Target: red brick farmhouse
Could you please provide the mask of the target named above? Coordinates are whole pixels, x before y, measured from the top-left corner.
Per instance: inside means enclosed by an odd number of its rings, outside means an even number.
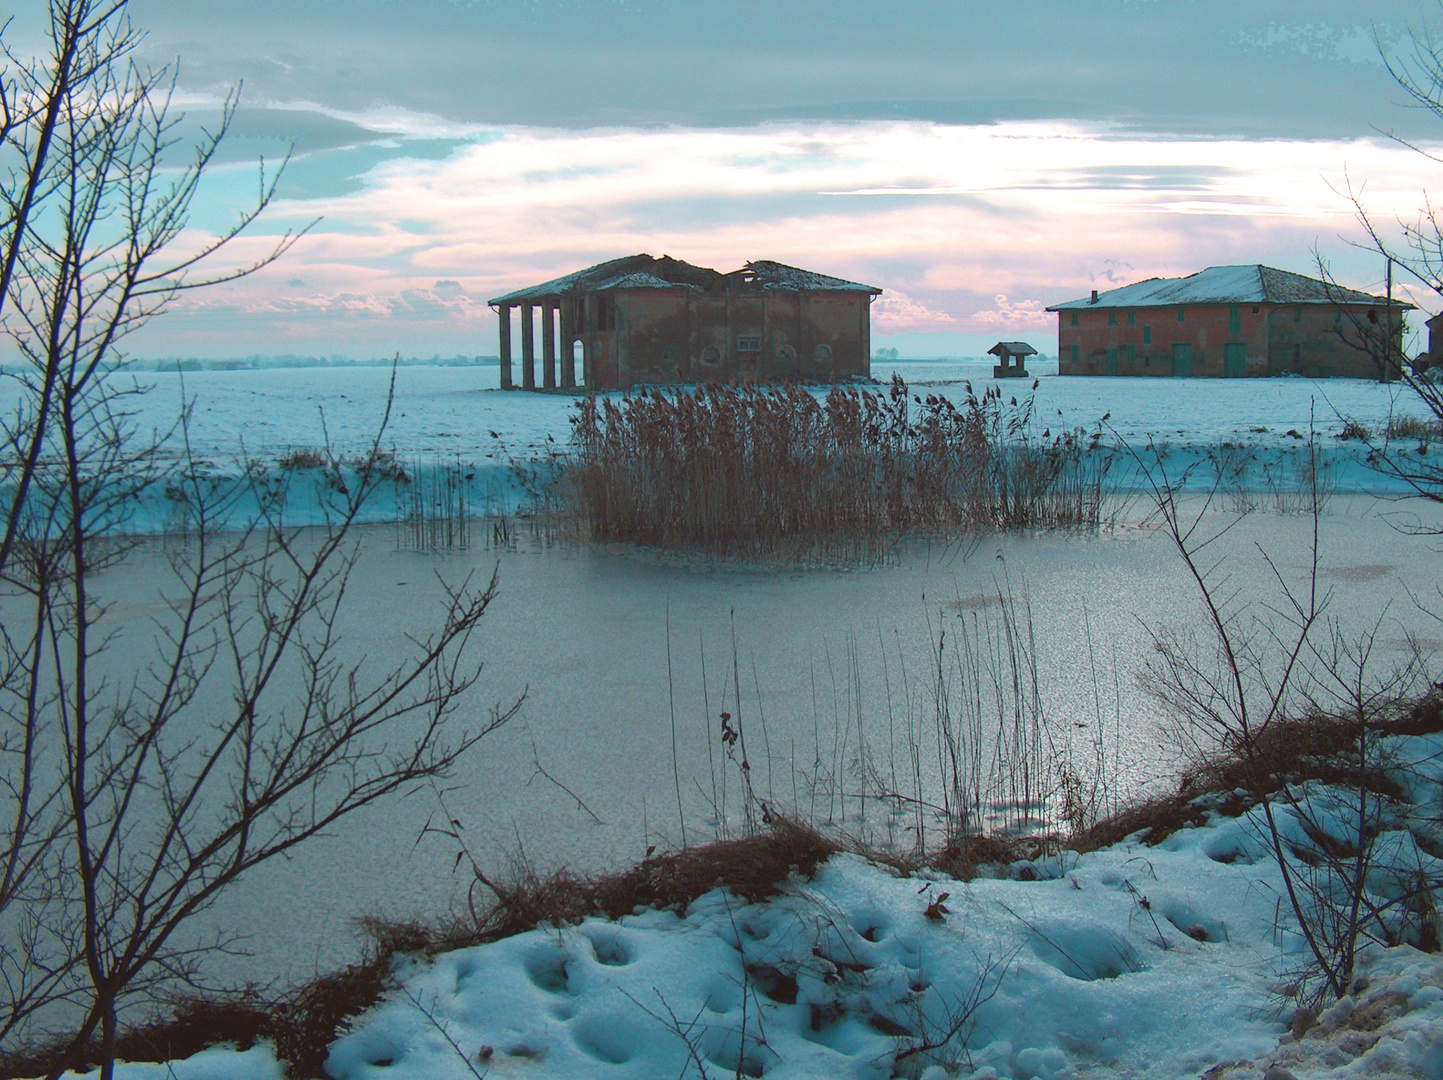
[[[1403,314],[1414,306],[1258,264],[1209,268],[1187,277],[1151,279],[1047,308],[1059,316],[1059,373],[1063,375],[1132,375],[1238,377],[1295,374],[1308,376],[1397,377],[1402,359]]]

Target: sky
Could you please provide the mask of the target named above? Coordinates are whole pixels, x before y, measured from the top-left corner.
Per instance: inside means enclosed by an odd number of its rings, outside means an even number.
[[[471,0],[131,0],[131,19],[148,32],[143,55],[150,64],[177,62],[184,133],[214,122],[226,94],[239,88],[242,101],[223,152],[196,202],[187,244],[225,226],[255,194],[257,165],[291,156],[272,207],[231,257],[259,253],[289,227],[311,229],[277,264],[238,284],[191,294],[129,343],[137,355],[343,354],[352,356],[494,354],[497,322],[487,299],[610,258],[645,251],[731,271],[751,259],[774,259],[877,286],[872,343],[916,356],[980,355],[998,338],[1022,338],[1055,353],[1057,324],[1044,307],[1132,281],[1245,262],[1315,274],[1320,256],[1343,284],[1381,292],[1385,260],[1366,247],[1351,194],[1390,238],[1417,214],[1443,165],[1414,148],[1443,152],[1443,120],[1406,104],[1383,59],[1404,64],[1421,35],[1443,32],[1443,7],[1428,0],[1023,0]],[[23,0],[6,38],[22,50],[37,44],[42,4]],[[1400,279],[1400,290],[1431,312],[1443,304]]]

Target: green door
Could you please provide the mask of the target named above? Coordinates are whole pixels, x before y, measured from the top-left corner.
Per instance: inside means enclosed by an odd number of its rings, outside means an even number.
[[[1119,375],[1119,349],[1115,347],[1107,349],[1107,374],[1113,376]]]
[[[1180,343],[1172,345],[1173,369],[1173,375],[1177,377],[1191,377],[1193,373],[1191,350],[1191,343]]]
[[[1240,378],[1246,376],[1246,345],[1242,343],[1229,343],[1225,345],[1224,368],[1224,376],[1231,378]]]

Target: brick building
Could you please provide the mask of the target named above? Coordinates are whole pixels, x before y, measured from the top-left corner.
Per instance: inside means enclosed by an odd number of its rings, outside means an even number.
[[[1151,279],[1047,308],[1059,316],[1059,373],[1065,375],[1131,375],[1243,377],[1294,373],[1309,376],[1396,377],[1402,361],[1403,315],[1411,305],[1299,275],[1256,264],[1210,268],[1187,277]]]
[[[638,384],[765,381],[836,382],[870,375],[870,302],[882,290],[770,261],[748,262],[743,269],[725,274],[678,260],[641,254],[611,261],[489,301],[499,316],[501,384],[504,389],[518,386],[513,369],[513,321],[520,339],[520,389],[583,387],[590,390],[622,389]],[[539,322],[541,350],[535,349]]]

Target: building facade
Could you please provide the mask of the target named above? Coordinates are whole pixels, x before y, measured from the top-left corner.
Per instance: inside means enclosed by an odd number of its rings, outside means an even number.
[[[838,382],[870,375],[870,303],[882,290],[769,261],[748,262],[743,269],[725,274],[678,260],[641,254],[611,261],[489,301],[499,317],[502,388],[610,390],[645,384],[767,381]]]
[[[1107,375],[1244,377],[1295,374],[1311,377],[1345,376],[1378,379],[1396,377],[1401,369],[1404,314],[1412,305],[1256,264],[1210,268],[1185,278],[1152,279],[1047,308],[1059,316],[1059,373],[1065,375]]]

